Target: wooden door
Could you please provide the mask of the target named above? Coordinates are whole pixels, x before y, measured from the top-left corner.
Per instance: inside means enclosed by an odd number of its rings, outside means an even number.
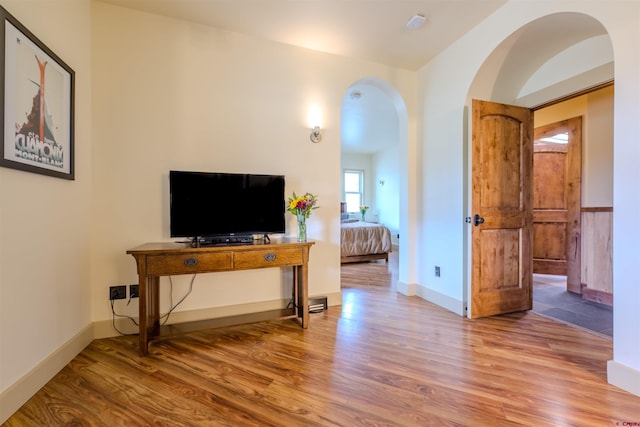
[[[474,318],[532,309],[532,212],[533,114],[529,109],[483,101],[473,100],[472,137],[472,228],[472,253],[471,308],[470,317]]]
[[[567,276],[567,290],[580,294],[581,224],[580,218],[581,196],[581,118],[577,117],[537,128],[534,132],[534,150],[533,243],[533,273],[563,275]],[[566,139],[564,142],[558,137],[563,135]]]

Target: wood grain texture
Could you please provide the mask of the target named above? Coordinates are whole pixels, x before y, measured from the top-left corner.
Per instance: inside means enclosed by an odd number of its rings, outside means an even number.
[[[580,294],[581,244],[581,216],[582,156],[582,120],[580,116],[539,127],[534,130],[534,234],[533,243],[534,273],[560,275],[567,275],[567,290]],[[568,133],[568,145],[543,142],[542,138],[553,136],[564,132]]]
[[[295,315],[300,321],[302,327],[306,329],[309,321],[308,304],[308,269],[309,251],[314,242],[299,242],[290,238],[285,237],[276,240],[260,239],[247,243],[226,245],[195,245],[187,243],[165,242],[147,243],[127,251],[136,260],[139,288],[138,309],[139,355],[147,355],[149,341],[161,333],[159,305],[160,297],[159,277],[184,274],[194,274],[279,267],[293,267],[293,296]],[[202,323],[196,322],[186,327],[192,331]]]
[[[308,330],[303,330],[293,321],[278,321],[209,330],[151,344],[149,356],[139,357],[136,337],[121,337],[97,340],[91,344],[6,422],[5,426],[433,426],[611,426],[640,421],[640,399],[606,383],[606,362],[613,357],[611,340],[533,313],[518,313],[474,320],[457,316],[418,297],[408,297],[396,292],[397,253],[392,253],[388,264],[382,261],[342,266],[343,304],[315,314]]]
[[[482,222],[473,224],[471,235],[471,269],[470,316],[476,318],[532,309],[532,297],[533,179],[533,115],[530,109],[473,99],[472,104],[472,210],[473,218],[482,217]]]
[[[608,211],[601,207],[600,210],[587,210],[582,212],[582,267],[581,276],[582,284],[586,285],[589,289],[602,293],[613,294],[613,267],[612,250],[613,213],[611,207]]]
[[[341,263],[343,264],[348,263],[363,262],[375,260],[381,260],[388,261],[389,253],[381,253],[377,254],[356,255],[350,256],[341,256]]]

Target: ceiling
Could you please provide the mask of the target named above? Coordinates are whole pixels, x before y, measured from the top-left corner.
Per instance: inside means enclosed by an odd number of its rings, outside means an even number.
[[[278,0],[101,0],[103,2],[207,25],[260,38],[338,55],[358,58],[410,70],[416,70],[504,4],[505,0]],[[427,20],[423,27],[413,31],[406,28],[407,21],[416,14],[424,15]]]
[[[350,87],[344,95],[341,108],[341,151],[345,153],[368,154],[377,153],[392,148],[399,148],[399,123],[397,110],[387,93],[376,86],[366,82],[358,82]]]

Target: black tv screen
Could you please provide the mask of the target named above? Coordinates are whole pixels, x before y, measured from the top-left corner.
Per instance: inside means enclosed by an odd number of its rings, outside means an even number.
[[[170,171],[170,237],[211,237],[259,234],[277,234],[285,232],[285,198],[284,194],[285,180],[283,175],[240,174],[180,171]]]

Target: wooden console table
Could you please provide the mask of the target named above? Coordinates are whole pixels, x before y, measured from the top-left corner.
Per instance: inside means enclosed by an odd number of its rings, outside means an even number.
[[[233,244],[192,247],[188,244],[168,242],[158,243],[148,243],[127,251],[136,261],[139,280],[139,354],[143,356],[148,354],[148,342],[155,337],[171,335],[212,327],[204,321],[193,322],[164,326],[160,326],[159,293],[159,277],[166,276],[277,267],[293,267],[293,307],[260,313],[256,313],[250,321],[255,321],[279,318],[296,318],[300,321],[302,328],[308,328],[309,321],[308,300],[308,267],[309,251],[314,242],[298,242],[294,239],[284,238],[276,242],[268,243],[261,241],[239,245]],[[244,323],[231,321],[224,324]]]

